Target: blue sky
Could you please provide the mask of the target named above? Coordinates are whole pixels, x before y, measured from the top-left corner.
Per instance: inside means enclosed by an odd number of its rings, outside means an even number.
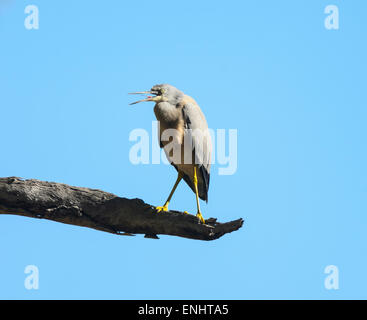
[[[367,6],[365,1],[184,1],[106,1],[16,1],[6,0],[0,6],[0,132],[1,142],[0,177],[19,176],[100,189],[128,198],[138,197],[151,204],[162,205],[176,178],[176,171],[168,165],[132,165],[129,160],[129,134],[135,127],[150,130],[154,117],[152,104],[128,106],[132,99],[126,92],[148,89],[156,83],[171,83],[196,99],[202,108],[212,129],[238,129],[238,169],[233,176],[218,175],[218,166],[213,165],[208,204],[202,203],[203,217],[216,217],[222,222],[244,217],[245,225],[241,230],[210,243],[166,236],[158,240],[146,239],[142,236],[122,237],[84,228],[15,216],[0,216],[0,299],[336,299],[366,298],[367,240],[366,228],[367,162],[366,142]],[[195,212],[195,196],[183,182],[178,188],[170,208]],[[28,30],[24,27],[25,7],[31,3],[39,7],[39,30]],[[339,30],[326,30],[324,8],[331,3],[339,7]],[[39,290],[27,290],[24,286],[26,265],[36,265],[39,269]],[[339,290],[326,290],[324,268],[333,264],[339,268]]]

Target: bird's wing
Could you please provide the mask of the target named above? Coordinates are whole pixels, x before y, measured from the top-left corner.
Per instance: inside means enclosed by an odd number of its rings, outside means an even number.
[[[205,200],[207,200],[207,194],[209,187],[210,176],[211,156],[212,148],[210,132],[209,133],[207,122],[204,115],[199,107],[196,102],[191,99],[187,101],[184,100],[182,111],[185,124],[185,138],[191,141],[195,159],[193,159],[194,163],[198,165],[199,169],[199,173],[203,181],[204,186]]]

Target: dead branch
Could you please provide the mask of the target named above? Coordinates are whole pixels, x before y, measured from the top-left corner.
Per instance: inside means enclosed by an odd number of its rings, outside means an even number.
[[[130,199],[119,197],[113,194],[98,190],[71,186],[64,184],[34,180],[36,179],[26,180],[16,177],[0,178],[0,214],[10,214],[51,220],[72,225],[81,226],[121,235],[145,234],[147,238],[158,238],[157,235],[161,234],[178,236],[192,239],[207,240],[217,239],[227,233],[238,230],[243,224],[244,220],[240,219],[225,223],[219,223],[213,218],[208,219],[203,225],[196,216],[177,211],[172,211],[161,213],[157,213],[154,207],[139,199]]]

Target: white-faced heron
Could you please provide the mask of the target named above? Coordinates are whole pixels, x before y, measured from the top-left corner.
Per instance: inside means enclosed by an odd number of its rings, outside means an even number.
[[[195,100],[169,84],[154,85],[150,91],[130,93],[133,94],[148,94],[146,98],[130,104],[147,101],[151,101],[155,102],[154,112],[156,117],[159,122],[159,142],[161,149],[163,147],[168,160],[178,172],[178,177],[164,205],[156,208],[158,212],[163,211],[168,211],[168,205],[182,177],[196,195],[197,211],[197,216],[203,224],[205,222],[200,209],[199,198],[208,202],[208,194],[210,175],[210,167],[212,147],[210,135],[205,117]]]

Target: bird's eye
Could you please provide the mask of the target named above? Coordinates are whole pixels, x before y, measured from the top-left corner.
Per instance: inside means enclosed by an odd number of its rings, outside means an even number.
[[[162,88],[152,88],[152,90],[150,91],[154,92],[155,95],[160,96],[163,94],[164,94],[165,90]]]

